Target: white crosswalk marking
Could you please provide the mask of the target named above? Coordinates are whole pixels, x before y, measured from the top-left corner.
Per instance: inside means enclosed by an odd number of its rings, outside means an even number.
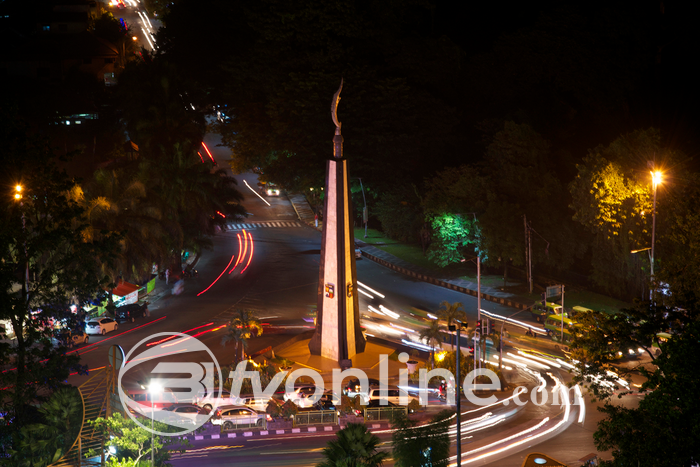
[[[269,221],[267,222],[239,223],[231,224],[226,225],[227,230],[240,230],[244,229],[249,230],[260,228],[291,228],[289,227],[295,228],[302,227],[302,223],[295,221]]]

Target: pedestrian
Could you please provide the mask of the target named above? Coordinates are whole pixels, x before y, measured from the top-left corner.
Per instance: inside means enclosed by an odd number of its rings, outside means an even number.
[[[169,274],[169,269],[170,268],[166,269],[165,273],[166,285],[167,285],[169,281],[169,277],[170,273]]]
[[[532,330],[530,329],[532,328],[528,328],[527,332],[526,333],[527,336],[532,336],[533,334]]]
[[[318,228],[318,214],[315,214],[315,227]]]

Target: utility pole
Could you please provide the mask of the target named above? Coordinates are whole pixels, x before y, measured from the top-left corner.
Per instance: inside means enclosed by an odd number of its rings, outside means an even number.
[[[456,421],[457,455],[457,465],[461,466],[461,394],[460,383],[461,379],[460,370],[461,342],[460,333],[462,323],[457,320],[455,325],[449,325],[448,327],[450,331],[456,331],[456,341],[457,339],[456,348],[456,379],[455,383],[456,397]]]
[[[477,255],[477,318],[478,322],[481,322],[481,288],[480,286],[481,282],[480,259],[480,250]],[[481,357],[482,353],[481,350],[482,342],[486,342],[483,338],[483,329],[479,329],[479,336],[478,355],[477,368],[481,368]]]
[[[523,215],[524,220],[525,236],[526,245],[525,256],[525,265],[527,280],[529,287],[529,292],[532,293],[533,291],[533,284],[531,266],[531,239],[530,230],[526,219],[526,215]]]
[[[561,327],[561,340],[562,346],[564,343],[564,335],[563,331],[564,327],[564,321],[563,321],[566,314],[565,312],[564,295],[564,291],[565,287],[563,283],[562,286],[562,306]]]
[[[366,201],[365,194],[361,178],[359,178],[360,183],[362,192],[364,205],[363,212],[363,222],[365,225],[365,231],[364,238],[367,238],[367,233],[368,215],[368,211]]]

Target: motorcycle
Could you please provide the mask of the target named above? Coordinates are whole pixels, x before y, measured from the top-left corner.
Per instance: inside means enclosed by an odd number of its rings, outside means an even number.
[[[198,273],[197,269],[191,268],[193,269],[187,269],[183,270],[183,278],[185,278],[198,277]]]

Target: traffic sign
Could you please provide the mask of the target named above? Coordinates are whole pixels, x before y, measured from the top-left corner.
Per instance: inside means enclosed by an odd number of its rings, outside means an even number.
[[[561,295],[562,291],[562,287],[561,285],[557,285],[555,286],[551,286],[547,287],[546,292],[546,297],[548,298],[556,296]]]

